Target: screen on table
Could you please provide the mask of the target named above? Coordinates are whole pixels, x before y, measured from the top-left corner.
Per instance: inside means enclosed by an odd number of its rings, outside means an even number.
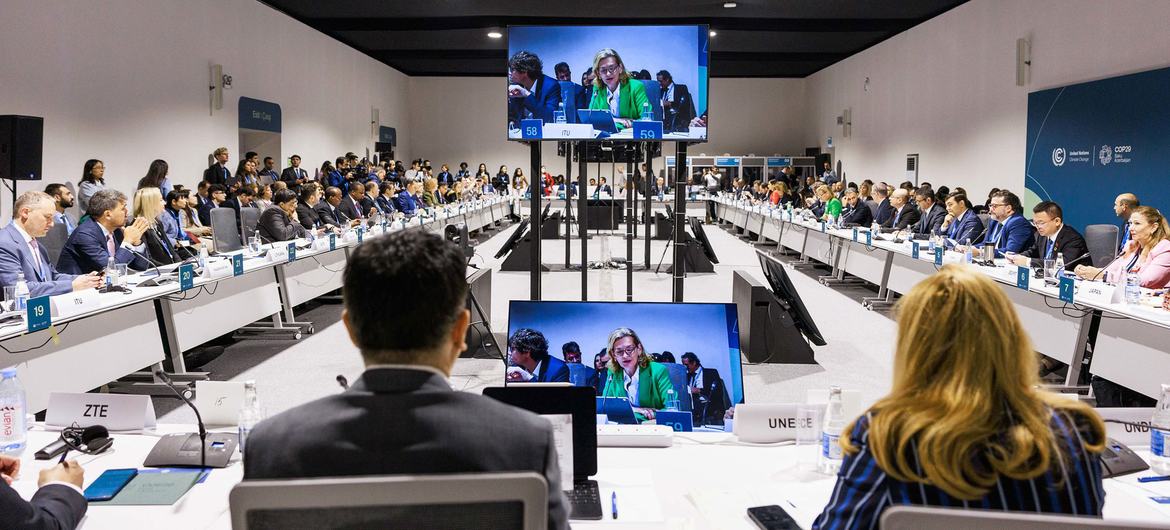
[[[743,402],[743,390],[737,314],[735,304],[689,303],[514,301],[510,303],[508,334],[508,381],[567,382],[580,386],[593,386],[597,396],[630,398],[624,386],[628,374],[639,373],[639,389],[648,387],[640,381],[647,370],[627,370],[629,360],[641,354],[671,376],[671,389],[680,402],[680,410],[702,411],[699,423],[721,423],[723,412],[730,404]],[[637,349],[616,360],[610,353],[608,341],[614,331],[624,329],[633,332],[642,345],[639,349],[631,338],[615,341],[615,349]],[[513,339],[522,339],[522,345],[547,344],[548,358],[533,362],[544,354],[533,355],[513,346]],[[699,373],[703,392],[693,399],[689,389],[691,373]],[[691,358],[699,362],[693,367],[687,365]]]
[[[706,25],[684,26],[516,26],[508,28],[507,101],[508,139],[513,140],[589,140],[605,138],[647,141],[668,140],[707,141],[709,29]]]

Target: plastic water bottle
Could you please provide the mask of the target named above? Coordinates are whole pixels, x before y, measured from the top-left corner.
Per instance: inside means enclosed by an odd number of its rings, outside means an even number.
[[[555,123],[561,124],[566,123],[565,105],[563,101],[561,101],[558,106],[558,110],[554,113],[554,117]]]
[[[838,473],[843,459],[842,449],[839,444],[839,438],[845,426],[844,410],[842,398],[842,389],[838,386],[831,386],[828,405],[823,423],[821,443],[821,453],[818,466],[820,473],[834,475]]]
[[[111,255],[108,257],[107,264],[105,271],[106,286],[108,287],[118,285],[119,283],[115,257]]]
[[[22,272],[17,272],[17,279],[14,290],[14,302],[12,310],[21,312],[26,311],[28,301],[30,297],[30,291]]]
[[[199,252],[198,259],[199,266],[204,269],[206,269],[209,258],[209,254],[206,247],[201,247]]]
[[[1065,262],[1062,254],[1058,253],[1055,262],[1055,276],[1058,280],[1061,278],[1065,277]]]
[[[253,255],[257,255],[261,252],[262,241],[258,229],[254,233],[253,237],[249,243],[249,246],[251,250]]]
[[[672,388],[671,390],[667,390],[665,404],[665,409],[669,411],[677,411],[679,408],[679,403]]]
[[[1135,272],[1127,272],[1125,276],[1125,287],[1124,293],[1126,305],[1134,305],[1138,304],[1141,296],[1140,283],[1140,276]]]
[[[973,249],[969,237],[963,241],[964,253],[964,263],[970,264],[974,262]]]
[[[642,107],[641,115],[640,120],[652,120],[653,118],[652,110],[650,104],[647,102],[645,102]]]
[[[13,368],[7,368],[0,372],[0,453],[12,455],[16,455],[22,452],[26,446],[27,437],[26,416],[27,404],[25,391],[17,378],[17,370]]]
[[[239,436],[238,447],[241,455],[244,455],[246,439],[251,431],[263,418],[264,414],[259,402],[254,380],[247,380],[245,383],[245,392],[243,404],[238,419],[238,432]]]
[[[1160,397],[1151,420],[1151,459],[1149,463],[1153,471],[1159,475],[1170,475],[1170,432],[1170,384],[1162,384]]]

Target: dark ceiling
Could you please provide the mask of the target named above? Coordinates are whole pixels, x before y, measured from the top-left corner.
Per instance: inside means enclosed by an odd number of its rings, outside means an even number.
[[[488,38],[488,31],[502,31],[509,25],[635,25],[708,24],[717,34],[711,38],[711,76],[718,77],[802,78],[809,75],[967,1],[963,0],[738,0],[735,8],[724,8],[724,1],[708,0],[523,0],[497,1],[449,0],[260,0],[266,4],[410,76],[505,76],[507,40]]]

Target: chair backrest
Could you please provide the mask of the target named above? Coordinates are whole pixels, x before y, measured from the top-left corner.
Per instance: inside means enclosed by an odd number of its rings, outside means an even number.
[[[1119,248],[1119,229],[1116,225],[1108,224],[1095,224],[1086,226],[1084,235],[1090,256],[1094,267],[1103,267],[1111,261],[1117,253]]]
[[[978,213],[978,217],[985,229],[989,224],[991,218],[990,214],[984,213]]]
[[[884,511],[880,519],[880,527],[884,530],[947,530],[959,528],[966,530],[1075,530],[1081,528],[1125,530],[1168,529],[1170,525],[1150,523],[1108,521],[1093,517],[979,510],[972,509],[913,506],[894,506]]]
[[[578,115],[576,106],[576,102],[579,94],[585,89],[582,86],[570,81],[560,81],[559,85],[561,89],[562,96],[562,100],[565,104],[566,118],[566,123],[578,123]]]
[[[56,267],[60,255],[64,245],[69,237],[66,226],[62,223],[55,223],[45,236],[37,238],[38,244],[46,250],[51,264]]]
[[[679,402],[679,410],[688,411],[692,410],[692,404],[686,383],[687,375],[687,371],[684,365],[677,363],[660,363],[668,369],[671,381],[676,398]]]
[[[547,528],[548,486],[543,476],[533,472],[467,474],[375,476],[344,478],[244,481],[233,487],[229,499],[233,530],[279,528],[413,528],[429,529],[452,528],[520,528],[531,530]]]
[[[595,372],[595,368],[579,363],[566,363],[569,369],[570,375],[570,383],[574,386],[589,386],[587,383],[588,378]]]
[[[876,219],[879,211],[880,205],[877,201],[871,199],[864,202],[864,203],[869,209],[874,219]]]
[[[661,101],[662,93],[660,84],[655,80],[641,80],[644,86],[648,101],[651,106],[654,121],[663,121],[663,110]]]
[[[242,207],[240,210],[240,218],[241,241],[247,241],[250,236],[256,231],[261,213],[261,209],[253,207]]]
[[[243,246],[236,220],[236,215],[234,209],[227,207],[212,208],[210,213],[214,247],[217,252],[229,252],[241,249]]]

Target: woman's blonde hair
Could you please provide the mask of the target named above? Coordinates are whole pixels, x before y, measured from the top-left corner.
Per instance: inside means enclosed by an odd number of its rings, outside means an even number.
[[[618,77],[618,82],[619,86],[628,83],[630,77],[619,54],[611,48],[604,48],[596,53],[593,63],[593,70],[595,73],[594,85],[599,89],[609,89],[604,84],[601,78],[599,67],[600,62],[605,59],[612,57],[621,68],[621,71]]]
[[[1158,209],[1148,206],[1139,206],[1133,209],[1132,214],[1141,215],[1146,221],[1155,226],[1154,230],[1151,234],[1150,244],[1143,246],[1141,251],[1143,259],[1147,256],[1152,248],[1161,241],[1166,239],[1170,239],[1170,226],[1165,218]]]
[[[1105,437],[1103,421],[1087,405],[1039,389],[1036,353],[1006,294],[986,276],[967,266],[947,265],[921,282],[900,300],[897,310],[898,330],[892,392],[873,406],[868,435],[868,446],[881,469],[898,481],[932,484],[958,499],[973,500],[984,496],[1001,476],[1024,481],[1045,473],[1064,457],[1050,423],[1053,413],[1072,414],[1079,419],[1070,423],[1089,426],[1089,436],[1084,437],[1084,448],[1091,452],[1103,451]],[[859,452],[844,435],[840,443],[847,454]],[[907,456],[912,453],[912,445],[916,446],[919,471]],[[843,432],[852,432],[852,423]]]
[[[823,194],[827,194],[832,195],[832,192],[828,186],[823,184],[818,186],[814,188],[814,194],[819,200]]]
[[[135,218],[142,217],[147,219],[151,226],[155,226],[159,217],[163,212],[162,197],[160,189],[156,187],[145,187],[136,191],[133,197],[132,206],[132,216]]]
[[[428,193],[432,192],[436,190],[438,186],[437,179],[429,177],[424,180],[423,187],[424,185],[424,191]]]
[[[642,350],[638,358],[638,365],[639,369],[646,368],[651,361],[650,357],[646,354],[644,346],[642,342],[634,330],[623,327],[614,330],[609,336],[607,343],[607,351],[610,357],[610,371],[615,372],[621,372],[623,367],[618,363],[617,358],[613,351],[614,345],[618,340],[627,337],[632,338],[636,346]]]

